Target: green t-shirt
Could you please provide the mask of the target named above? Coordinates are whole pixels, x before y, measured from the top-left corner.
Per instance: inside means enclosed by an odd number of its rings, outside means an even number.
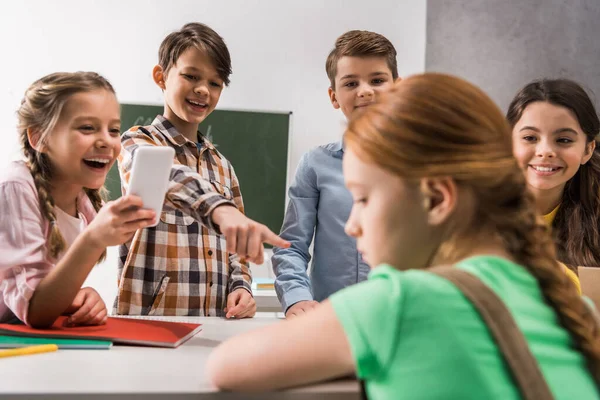
[[[520,395],[487,328],[472,305],[453,284],[442,278],[422,270],[399,271],[389,266],[380,266],[370,273],[369,280],[345,289],[333,295],[330,300],[348,338],[356,365],[358,377],[366,381],[366,389],[370,400],[385,399],[504,399],[519,399]],[[572,342],[567,332],[559,326],[554,312],[544,301],[535,278],[522,267],[502,258],[490,256],[478,256],[460,262],[456,266],[473,274],[490,287],[505,303],[527,340],[556,399],[600,399],[599,395],[582,355],[571,347]]]

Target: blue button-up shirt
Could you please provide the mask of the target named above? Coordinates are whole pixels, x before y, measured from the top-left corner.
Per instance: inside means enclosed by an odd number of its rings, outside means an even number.
[[[352,207],[352,197],[344,185],[342,162],[344,151],[341,141],[316,148],[303,155],[299,163],[294,181],[289,189],[289,201],[280,236],[291,243],[291,247],[287,249],[275,248],[272,257],[273,268],[276,276],[275,288],[284,311],[297,302],[307,300],[322,301],[338,290],[366,279],[371,268],[363,261],[356,247],[356,241],[345,233],[344,228]],[[311,258],[309,248],[314,236],[313,260],[309,279],[307,268]]]

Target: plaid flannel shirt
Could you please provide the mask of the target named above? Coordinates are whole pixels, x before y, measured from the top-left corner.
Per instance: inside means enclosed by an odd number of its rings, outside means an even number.
[[[132,128],[122,135],[122,150],[118,160],[123,194],[126,190],[136,149],[143,146],[172,146],[176,153],[164,206],[157,226],[138,230],[130,242],[119,247],[118,292],[113,312],[117,314],[136,315],[224,316],[228,294],[240,287],[251,292],[251,274],[247,264],[241,261],[237,255],[227,253],[225,237],[217,233],[209,217],[214,208],[223,204],[233,204],[243,213],[243,203],[238,180],[231,164],[207,139],[199,135],[201,148],[181,135],[169,121],[158,115],[150,126]]]

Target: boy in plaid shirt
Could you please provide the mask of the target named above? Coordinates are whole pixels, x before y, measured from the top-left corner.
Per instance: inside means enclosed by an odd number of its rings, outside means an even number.
[[[251,290],[251,274],[245,259],[262,263],[262,241],[287,244],[263,226],[243,216],[243,203],[238,180],[231,164],[198,130],[198,125],[215,109],[224,85],[228,85],[231,71],[230,55],[222,38],[208,26],[197,23],[189,23],[163,40],[159,50],[159,64],[153,68],[153,80],[164,92],[164,115],[158,115],[150,126],[134,126],[122,136],[122,151],[118,161],[124,193],[129,181],[132,163],[137,148],[141,146],[172,146],[176,153],[164,206],[157,226],[137,231],[131,242],[120,246],[119,269],[119,288],[114,310],[115,314],[146,315],[183,315],[220,316],[242,318],[255,316],[256,307]]]

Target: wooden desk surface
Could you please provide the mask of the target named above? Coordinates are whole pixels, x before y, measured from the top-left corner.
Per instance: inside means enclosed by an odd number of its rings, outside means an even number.
[[[195,317],[163,318],[165,319],[203,323],[201,332],[176,349],[120,346],[116,345],[110,350],[60,350],[56,352],[7,358],[0,360],[0,398],[21,399],[68,399],[83,398],[91,400],[114,399],[293,399],[359,399],[359,386],[356,381],[344,380],[294,389],[286,392],[264,393],[254,395],[217,392],[208,382],[203,369],[210,351],[222,341],[241,332],[280,321],[274,313],[258,313],[256,318],[241,320],[227,320],[219,318]]]

